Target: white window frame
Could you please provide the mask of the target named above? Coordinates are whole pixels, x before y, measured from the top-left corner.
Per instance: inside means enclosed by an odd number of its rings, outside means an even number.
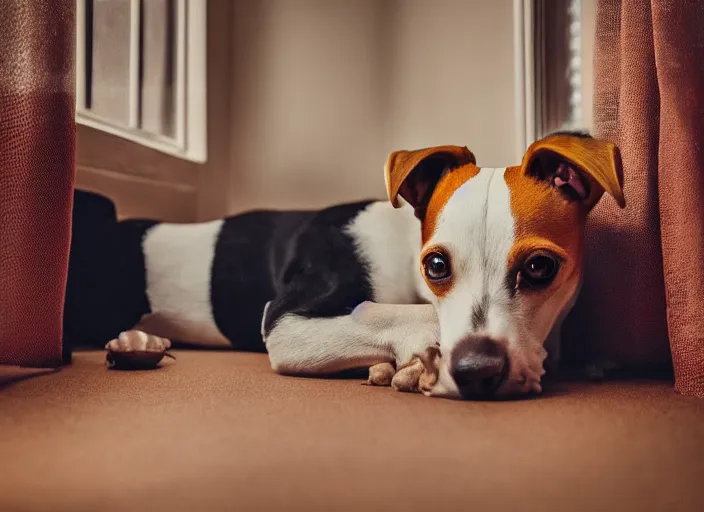
[[[521,160],[527,148],[535,139],[535,75],[533,53],[534,44],[533,39],[533,7],[532,0],[513,0],[514,40],[514,98],[517,116],[517,161]]]
[[[203,163],[207,161],[207,81],[206,44],[207,4],[206,0],[176,0],[176,25],[175,40],[176,44],[175,83],[175,134],[173,138],[138,129],[139,67],[139,52],[140,0],[130,0],[129,114],[127,126],[116,123],[95,114],[86,109],[86,77],[85,72],[86,24],[85,1],[77,0],[76,85],[76,122],[89,127],[192,162]]]
[[[544,108],[537,99],[536,73],[550,56],[536,56],[535,49],[537,43],[534,20],[535,0],[513,0],[514,12],[514,99],[518,113],[517,130],[519,134],[516,151],[520,160],[529,145],[538,138],[545,135],[549,129],[541,125],[542,113],[539,109]],[[569,117],[562,120],[563,125],[557,129],[576,130],[589,130],[592,121],[586,117],[591,113],[588,95],[591,90],[591,84],[584,83],[583,68],[586,64],[585,46],[592,40],[582,41],[586,39],[582,31],[583,17],[586,9],[593,8],[593,0],[581,0],[577,2],[570,0],[562,0],[552,6],[565,9],[573,15],[573,9],[581,10],[580,15],[572,19],[570,29],[570,67],[569,71],[571,91],[569,93],[570,110]]]

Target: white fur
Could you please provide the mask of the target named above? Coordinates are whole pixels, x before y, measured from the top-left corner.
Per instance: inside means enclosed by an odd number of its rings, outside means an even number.
[[[453,283],[450,293],[444,297],[435,299],[441,330],[441,350],[446,365],[455,346],[467,335],[487,336],[503,344],[507,349],[510,361],[510,373],[500,392],[526,391],[539,385],[544,355],[541,339],[537,347],[533,340],[523,338],[521,313],[511,306],[511,298],[505,284],[508,257],[515,240],[515,224],[510,205],[510,192],[504,178],[505,169],[484,168],[460,187],[450,198],[437,219],[435,232],[427,244],[445,247],[449,252],[453,276]],[[440,395],[453,395],[458,393],[447,368],[442,368],[438,386],[434,393]],[[483,297],[487,297],[486,323],[475,331],[471,319],[474,308],[483,302]]]
[[[374,301],[381,303],[403,304],[417,302],[418,294],[419,258],[421,241],[420,234],[420,222],[414,215],[413,210],[407,203],[399,209],[394,209],[388,201],[372,203],[352,220],[346,231],[355,239],[358,256],[365,262],[369,269]]]
[[[148,231],[143,242],[147,282],[146,293],[153,313],[144,317],[139,327],[153,334],[197,345],[218,346],[230,346],[229,342],[217,328],[213,316],[210,299],[211,273],[215,246],[223,221],[217,220],[212,222],[180,225],[163,223],[156,226]]]
[[[263,340],[265,337],[265,327],[268,310],[270,306],[272,301],[267,301],[263,309],[260,326],[260,333]]]
[[[423,353],[427,347],[437,344],[439,336],[437,319],[433,305],[395,305],[366,302],[359,305],[351,314],[332,318],[306,318],[291,314],[284,315],[277,323],[265,340],[272,368],[280,374],[328,374],[351,368],[368,366],[387,361],[396,361],[398,365],[408,362],[413,355]]]
[[[306,318],[290,314],[283,316],[265,339],[272,368],[279,373],[327,374],[354,367],[363,367],[386,361],[395,361],[399,364],[405,364],[416,354],[423,353],[426,348],[439,342],[439,332],[437,318],[433,305],[427,304],[416,304],[419,300],[419,283],[420,223],[409,204],[395,210],[388,202],[376,202],[371,204],[356,217],[345,230],[355,241],[357,253],[369,270],[374,302],[361,303],[350,315],[328,318]]]
[[[449,252],[454,279],[452,289],[447,296],[437,301],[442,331],[441,351],[449,354],[455,343],[470,333],[472,312],[486,294],[489,298],[489,306],[484,334],[497,339],[506,339],[512,334],[506,306],[510,298],[505,286],[506,262],[514,241],[514,221],[511,213],[509,191],[503,178],[504,169],[482,169],[477,176],[464,183],[451,197],[441,212],[436,224],[436,230],[428,244],[445,247]]]

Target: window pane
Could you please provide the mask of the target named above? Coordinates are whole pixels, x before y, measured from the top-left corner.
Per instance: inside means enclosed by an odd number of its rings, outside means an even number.
[[[550,0],[534,0],[534,40],[536,136],[540,137],[555,130],[570,129],[579,129],[583,127],[582,100],[581,9],[581,0],[573,0],[557,2]]]
[[[126,125],[129,119],[129,88],[130,0],[93,0],[92,82],[91,87],[91,112],[114,122]]]
[[[143,7],[142,30],[143,40],[142,97],[142,129],[152,133],[165,135],[171,137],[175,135],[174,125],[175,97],[174,79],[175,71],[175,0],[148,0],[141,3]]]

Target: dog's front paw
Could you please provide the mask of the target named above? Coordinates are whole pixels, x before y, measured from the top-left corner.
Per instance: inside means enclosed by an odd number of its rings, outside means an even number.
[[[422,354],[417,355],[407,364],[399,368],[393,377],[391,382],[391,386],[398,391],[405,392],[420,392],[428,396],[438,379],[439,371],[440,351],[435,345],[427,348]]]
[[[393,378],[396,372],[395,366],[391,363],[385,362],[384,363],[380,363],[370,367],[368,379],[364,384],[374,386],[390,386]]]
[[[130,330],[122,333],[116,338],[108,342],[105,347],[106,351],[106,362],[109,368],[124,369],[144,369],[155,368],[165,356],[174,358],[168,351],[172,344],[168,339],[148,334],[138,330]]]
[[[415,329],[402,337],[403,341],[395,343],[393,347],[395,358],[396,368],[399,369],[414,361],[420,354],[425,354],[427,350],[439,350],[439,341],[440,339],[439,326],[434,323],[429,325],[415,326]]]

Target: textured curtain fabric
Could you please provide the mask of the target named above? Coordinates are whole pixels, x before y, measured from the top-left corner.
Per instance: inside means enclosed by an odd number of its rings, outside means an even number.
[[[37,371],[26,367],[58,367],[61,363],[61,336],[63,300],[66,283],[70,230],[70,219],[75,162],[74,46],[75,42],[75,0],[2,0],[0,11],[0,366],[0,381],[22,374],[33,374]]]
[[[674,366],[676,391],[704,397],[704,4],[701,0],[598,0],[594,60],[594,134],[618,144],[622,153],[627,209],[621,211],[612,200],[604,199],[593,212],[589,228],[587,265],[583,293],[569,327],[571,342],[590,360],[640,366],[658,364],[671,358]]]

